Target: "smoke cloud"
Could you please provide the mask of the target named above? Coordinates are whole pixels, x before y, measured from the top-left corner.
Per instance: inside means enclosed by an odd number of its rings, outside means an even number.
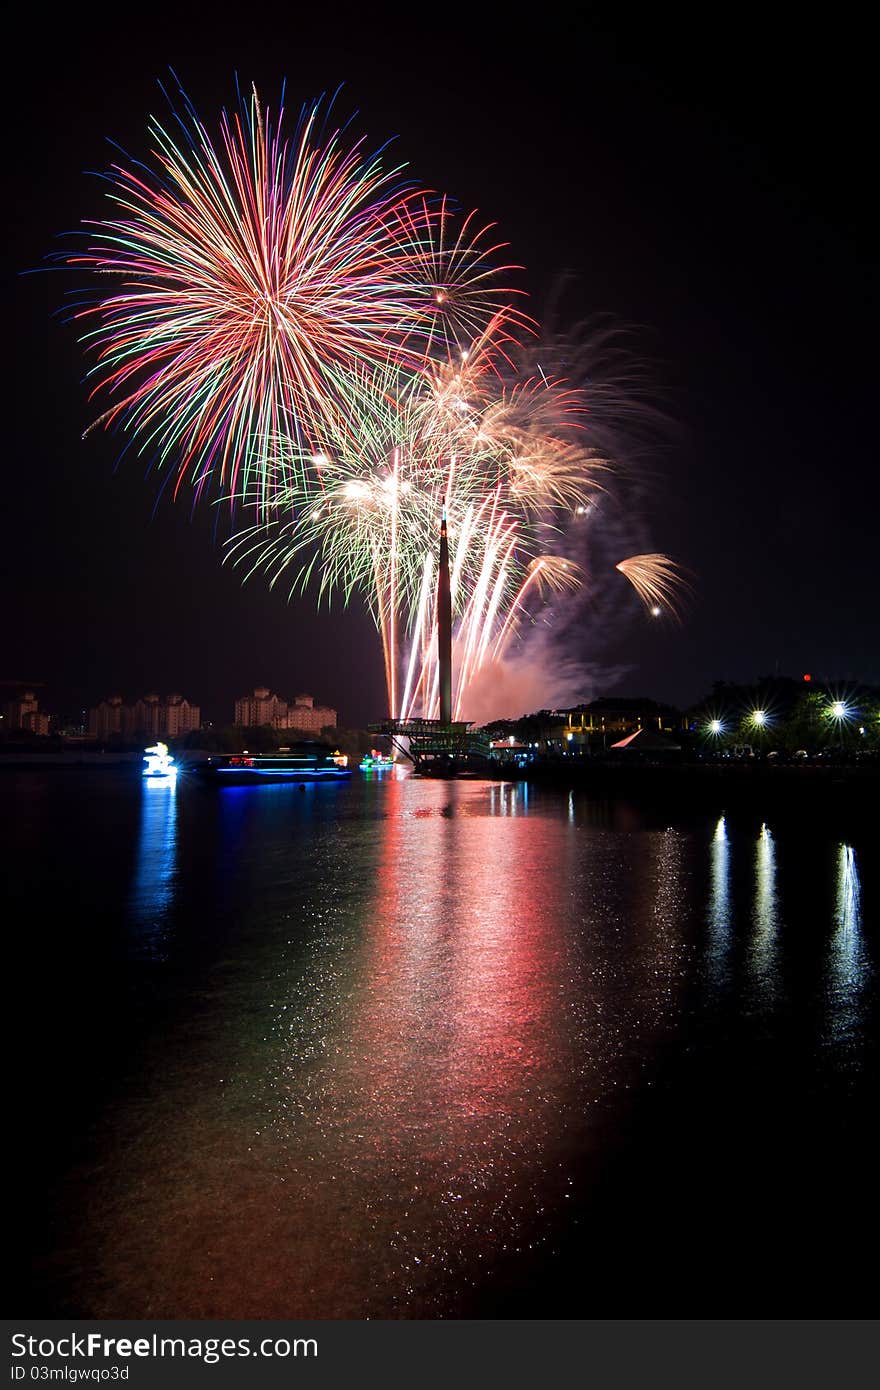
[[[517,718],[540,709],[566,708],[587,702],[618,684],[633,668],[629,666],[612,666],[584,660],[565,652],[561,634],[551,628],[537,626],[532,628],[519,646],[500,660],[482,667],[469,683],[463,718],[482,725],[497,719]]]

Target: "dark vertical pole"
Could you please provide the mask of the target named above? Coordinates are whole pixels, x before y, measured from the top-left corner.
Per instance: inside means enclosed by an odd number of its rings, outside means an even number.
[[[441,519],[439,564],[437,590],[438,657],[439,671],[440,721],[449,724],[452,718],[452,616],[446,515],[444,507]]]

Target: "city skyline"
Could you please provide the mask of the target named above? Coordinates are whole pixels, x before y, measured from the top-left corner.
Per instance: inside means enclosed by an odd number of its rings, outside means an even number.
[[[63,709],[48,693],[49,710],[44,707],[45,690],[37,696],[28,682],[0,682],[0,729],[7,737],[21,731],[43,736],[75,732],[79,714],[82,734],[93,738],[140,733],[173,737],[215,727],[271,727],[317,733],[329,727],[358,728],[339,718],[338,708],[317,703],[311,694],[301,692],[287,700],[268,686],[260,685],[234,698],[232,719],[228,717],[229,707],[206,707],[206,718],[201,718],[203,706],[174,690],[163,697],[153,691],[126,699],[116,690],[88,702],[81,710]],[[704,732],[730,734],[739,723],[746,726],[762,703],[772,715],[769,732],[783,708],[789,710],[802,697],[812,697],[825,712],[856,726],[866,715],[855,716],[862,707],[878,708],[880,685],[855,679],[822,679],[810,673],[762,673],[741,682],[713,681],[697,695],[677,705],[642,691],[610,691],[584,700],[542,705],[469,723],[482,728],[523,723],[540,716],[564,717],[588,713],[603,717],[610,712],[642,709],[678,719],[682,726],[719,714],[705,725]]]

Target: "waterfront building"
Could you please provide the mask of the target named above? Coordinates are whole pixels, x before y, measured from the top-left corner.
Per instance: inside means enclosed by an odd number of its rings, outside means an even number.
[[[5,703],[4,710],[4,725],[7,730],[31,728],[33,719],[38,713],[38,699],[32,691],[24,691],[12,700]]]
[[[2,726],[6,732],[22,730],[46,737],[50,732],[51,716],[39,710],[37,698],[33,691],[27,690],[4,704]]]
[[[101,701],[96,707],[89,709],[87,726],[89,737],[104,740],[121,734],[122,730],[123,703],[121,696],[117,694]]]
[[[682,729],[684,722],[679,712],[671,707],[649,699],[617,698],[602,698],[559,713],[565,719],[561,735],[568,743],[606,742],[608,734],[618,738],[645,729],[655,730],[661,734],[672,734]]]
[[[235,724],[244,727],[267,725],[276,729],[294,730],[303,733],[315,734],[327,727],[337,727],[337,713],[335,709],[316,704],[310,694],[298,694],[290,704],[277,696],[265,687],[256,687],[252,696],[243,696],[235,702]]]
[[[199,729],[200,725],[200,707],[193,704],[184,697],[177,693],[171,693],[166,698],[164,705],[164,732],[166,736],[173,737],[180,736]]]
[[[275,728],[285,728],[288,708],[287,702],[282,700],[266,687],[255,687],[253,695],[241,697],[235,701],[234,714],[234,725],[245,727],[269,726]]]
[[[122,713],[122,735],[127,739],[138,737],[158,738],[162,732],[159,695],[150,692],[130,705],[124,705]]]
[[[653,731],[660,735],[675,735],[687,726],[684,717],[673,708],[649,699],[619,698],[604,698],[565,709],[546,709],[514,721],[504,721],[491,727],[491,735],[499,744],[498,753],[511,735],[530,744],[535,753],[578,755],[589,749],[596,751],[608,748],[622,738],[644,729]]]
[[[88,732],[90,737],[103,740],[119,737],[127,741],[145,738],[156,739],[180,736],[198,729],[200,725],[200,708],[177,693],[169,694],[163,702],[156,693],[149,693],[131,704],[124,704],[120,695],[110,696],[88,711]]]
[[[288,711],[286,728],[309,733],[320,733],[324,728],[337,726],[337,711],[332,708],[315,704],[312,695],[302,694],[296,696]]]

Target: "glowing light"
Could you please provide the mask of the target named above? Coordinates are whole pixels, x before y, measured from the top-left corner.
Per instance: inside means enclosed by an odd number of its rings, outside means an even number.
[[[752,721],[757,727],[762,727],[766,724],[767,718],[766,712],[761,709],[754,711],[751,716]]]
[[[169,752],[166,744],[158,741],[157,744],[146,749],[144,759],[146,766],[142,771],[143,776],[153,778],[167,778],[176,775],[177,770],[174,758]]]
[[[722,721],[716,718],[711,720],[709,724],[709,730],[713,735],[717,735],[721,733],[723,729]]]
[[[847,717],[849,712],[846,704],[841,701],[835,701],[831,707],[831,713],[833,717],[839,720]]]
[[[385,771],[393,768],[393,761],[392,757],[375,752],[365,755],[359,764],[360,771]]]

